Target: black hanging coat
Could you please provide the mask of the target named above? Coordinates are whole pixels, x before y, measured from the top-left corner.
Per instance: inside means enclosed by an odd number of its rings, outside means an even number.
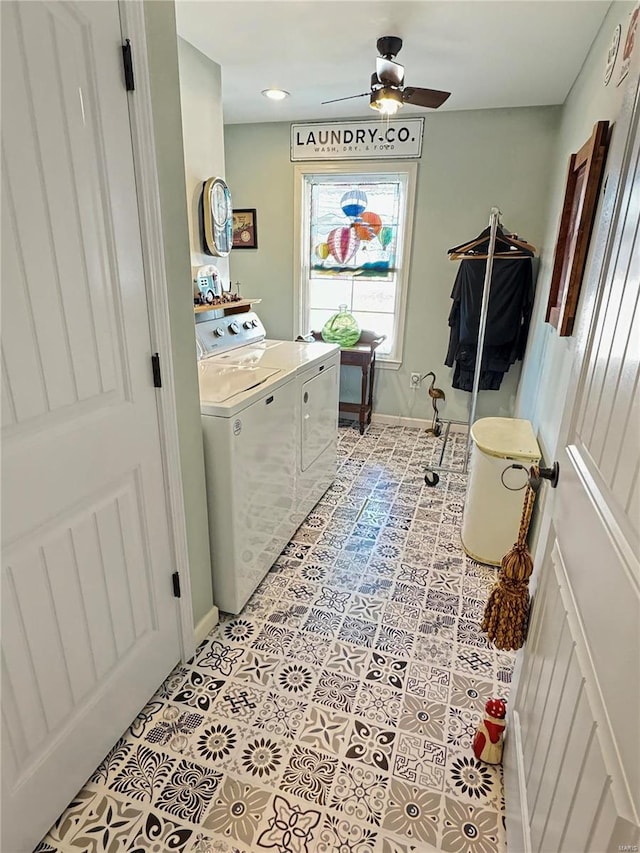
[[[504,375],[515,361],[522,358],[525,350],[534,297],[531,258],[494,258],[479,389],[484,390],[498,390]],[[463,260],[460,264],[451,296],[453,303],[449,317],[450,337],[445,366],[454,367],[453,388],[472,391],[475,367],[486,260]]]

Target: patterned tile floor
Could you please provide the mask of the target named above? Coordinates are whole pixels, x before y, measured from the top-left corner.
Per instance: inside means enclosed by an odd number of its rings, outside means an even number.
[[[172,673],[38,847],[38,853],[146,851],[192,853],[424,853],[435,850],[457,853],[497,853],[505,849],[501,770],[475,761],[469,745],[486,698],[507,695],[514,658],[489,648],[477,625],[495,572],[464,557],[458,540],[464,493],[464,477],[444,474],[438,487],[429,489],[423,482],[423,466],[438,450],[438,442],[417,430],[372,425],[363,438],[350,426],[339,429],[340,472],[333,486],[304,523],[239,617],[226,617],[197,651],[195,659]],[[452,458],[461,459],[462,436],[450,443]]]

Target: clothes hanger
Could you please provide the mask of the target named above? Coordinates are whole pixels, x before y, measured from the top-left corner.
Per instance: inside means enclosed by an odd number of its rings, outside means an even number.
[[[508,258],[533,257],[536,250],[534,246],[525,241],[519,239],[516,235],[509,234],[499,225],[496,234],[496,250],[494,254],[494,258]],[[488,259],[489,236],[490,228],[486,228],[475,239],[447,250],[451,260],[466,259]]]

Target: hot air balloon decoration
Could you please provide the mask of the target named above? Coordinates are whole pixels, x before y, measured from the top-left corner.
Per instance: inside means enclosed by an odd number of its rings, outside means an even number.
[[[374,212],[366,211],[358,218],[354,225],[354,229],[360,240],[368,242],[372,240],[380,234],[382,227],[382,221],[380,216]]]
[[[383,249],[386,249],[391,242],[393,237],[393,229],[389,226],[385,226],[380,229],[378,238]]]
[[[313,204],[318,216],[312,226],[311,267],[316,275],[337,276],[387,277],[393,264],[395,226],[383,224],[383,218],[396,217],[388,209],[389,205],[387,196],[374,191],[369,199],[367,193],[357,185],[343,191],[344,186],[335,194],[330,190],[313,189],[318,193]],[[370,200],[375,207],[382,202],[381,213],[369,209]]]
[[[353,228],[349,227],[335,228],[330,232],[326,241],[330,252],[340,266],[347,263],[357,251],[360,244],[360,239]]]
[[[345,192],[341,199],[341,206],[342,210],[347,217],[351,219],[357,219],[366,209],[368,201],[365,191],[355,189]]]

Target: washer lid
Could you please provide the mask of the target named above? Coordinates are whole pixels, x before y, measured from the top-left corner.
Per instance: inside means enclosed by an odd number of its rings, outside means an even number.
[[[205,360],[198,363],[200,396],[201,403],[222,403],[238,395],[261,385],[280,371],[276,369],[234,365],[225,365],[213,364]]]
[[[233,349],[227,351],[215,356],[216,363],[226,365],[233,365],[251,367],[267,366],[267,368],[285,366],[280,364],[280,360],[276,359],[274,364],[273,359],[269,361],[270,352],[276,347],[280,346],[280,341],[267,341],[263,340],[257,343],[252,343]]]
[[[474,442],[480,450],[489,455],[500,458],[517,459],[528,461],[538,461],[542,456],[530,422],[524,419],[491,417],[481,419],[475,422],[471,428],[471,435]]]
[[[315,342],[280,341],[266,339],[256,344],[252,344],[229,351],[216,357],[217,363],[234,363],[240,365],[253,365],[268,368],[274,367],[295,372],[299,374],[319,363],[340,350],[338,345]]]

